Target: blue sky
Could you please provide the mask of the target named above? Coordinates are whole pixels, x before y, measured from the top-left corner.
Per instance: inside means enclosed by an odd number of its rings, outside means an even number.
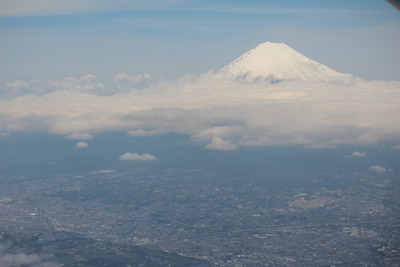
[[[351,73],[370,80],[399,80],[399,70],[400,55],[397,48],[400,41],[400,13],[384,1],[190,1],[186,0],[156,1],[96,1],[86,0],[64,1],[51,1],[1,0],[0,5],[0,59],[0,81],[61,78],[73,75],[77,76],[92,73],[104,80],[110,79],[120,72],[135,74],[149,73],[164,77],[177,77],[187,73],[200,73],[221,68],[246,51],[265,41],[283,42],[309,57],[342,72]]]

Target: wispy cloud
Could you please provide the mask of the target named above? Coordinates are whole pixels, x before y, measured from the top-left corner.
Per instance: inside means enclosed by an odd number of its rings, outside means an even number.
[[[84,13],[98,12],[99,11],[105,10],[108,8],[113,8],[112,4],[106,1],[100,0],[71,0],[66,3],[65,1],[57,0],[37,0],[33,1],[25,0],[0,0],[0,16],[3,17],[28,16],[53,15]],[[120,0],[116,0],[115,3],[118,7],[118,4],[125,4],[129,1]]]
[[[10,135],[10,133],[4,132],[0,132],[0,138],[2,138],[3,136],[3,138],[11,136]]]
[[[349,155],[344,156],[346,157],[365,157],[366,155],[366,153],[364,152],[355,151],[353,152]]]
[[[78,91],[90,93],[91,92],[96,92],[100,90],[104,87],[101,83],[97,82],[97,78],[95,75],[91,74],[87,74],[79,78],[75,77],[68,77],[63,80],[59,81],[55,80],[51,80],[48,82],[48,86],[52,91],[61,90]]]
[[[78,140],[91,140],[93,139],[93,135],[86,133],[74,133],[70,134],[64,137],[67,139]]]
[[[334,149],[339,147],[337,145],[321,143],[316,143],[318,144],[307,145],[303,147],[306,149]]]
[[[128,135],[135,136],[151,136],[159,134],[161,134],[161,132],[159,132],[152,130],[146,130],[141,129],[137,130],[133,130],[128,132]]]
[[[78,14],[83,14],[101,12],[106,12],[145,9],[159,9],[172,7],[183,1],[180,0],[166,0],[162,2],[151,0],[115,0],[111,2],[104,0],[69,0],[68,2],[61,0],[37,0],[33,1],[27,0],[0,0],[0,17],[38,16],[53,15]]]

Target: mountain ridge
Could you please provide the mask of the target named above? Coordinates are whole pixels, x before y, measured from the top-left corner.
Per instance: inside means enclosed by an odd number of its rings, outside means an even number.
[[[324,82],[336,82],[347,83],[356,76],[338,72],[328,67],[305,56],[283,43],[278,43],[264,42],[242,55],[226,66],[221,69],[222,72],[227,72],[234,75],[235,80],[251,82],[254,81],[266,81],[275,83],[286,80],[299,80],[305,82],[313,82],[317,81]]]

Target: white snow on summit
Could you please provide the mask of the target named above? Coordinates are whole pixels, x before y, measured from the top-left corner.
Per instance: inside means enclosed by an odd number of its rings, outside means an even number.
[[[275,83],[284,80],[299,80],[309,82],[315,81],[348,83],[354,76],[349,74],[340,73],[324,65],[310,59],[291,48],[285,44],[281,43],[275,43],[265,42],[244,54],[222,69],[222,71],[226,71],[234,75],[237,80],[252,81],[263,80]]]

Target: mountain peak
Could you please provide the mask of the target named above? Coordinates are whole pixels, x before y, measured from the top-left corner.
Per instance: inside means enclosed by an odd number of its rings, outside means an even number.
[[[237,80],[252,81],[259,80],[263,80],[275,83],[284,80],[319,81],[328,82],[348,82],[352,75],[340,73],[322,64],[312,60],[301,54],[283,43],[277,43],[265,42],[244,54],[222,69],[222,71],[226,71],[234,75]]]

